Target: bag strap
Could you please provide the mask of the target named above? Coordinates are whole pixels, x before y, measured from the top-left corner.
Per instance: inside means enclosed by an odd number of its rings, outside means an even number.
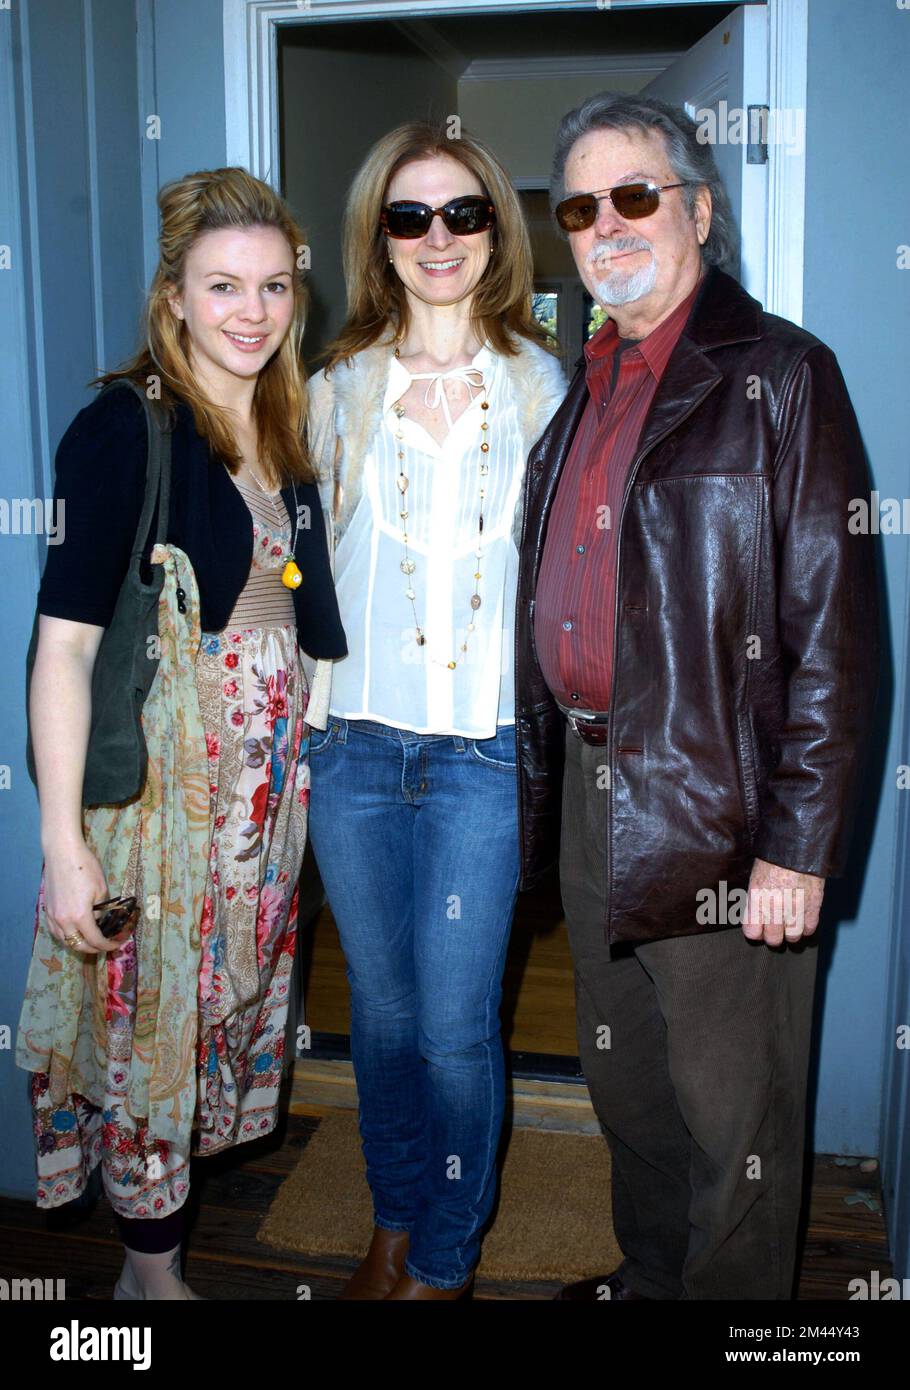
[[[144,500],[131,555],[131,567],[137,567],[146,544],[156,503],[158,507],[158,521],[155,540],[160,543],[166,541],[169,521],[169,507],[171,476],[171,431],[165,427],[160,414],[140,385],[122,376],[107,384],[102,392],[121,386],[130,387],[142,402],[146,416],[148,436],[148,449]]]

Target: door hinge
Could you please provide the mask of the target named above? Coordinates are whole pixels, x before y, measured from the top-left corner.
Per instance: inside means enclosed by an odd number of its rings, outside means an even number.
[[[768,162],[768,129],[770,112],[768,105],[749,105],[747,109],[748,117],[748,136],[746,158],[747,164],[763,164]]]

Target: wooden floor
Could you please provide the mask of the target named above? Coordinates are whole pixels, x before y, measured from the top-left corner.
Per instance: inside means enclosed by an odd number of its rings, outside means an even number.
[[[197,1292],[210,1300],[295,1300],[305,1295],[301,1286],[308,1286],[312,1300],[334,1300],[355,1262],[295,1256],[258,1243],[257,1230],[283,1179],[290,1174],[325,1111],[314,1107],[306,1114],[287,1114],[280,1132],[193,1165],[192,1228],[185,1276]],[[29,1203],[0,1199],[0,1278],[65,1278],[67,1300],[108,1300],[123,1260],[110,1208],[103,1196],[89,1213],[66,1208],[44,1214]],[[845,1202],[859,1191],[880,1206],[878,1174],[837,1166],[830,1157],[815,1157],[808,1227],[799,1285],[800,1300],[846,1300],[849,1280],[877,1269],[883,1279],[892,1273],[881,1212],[870,1210],[864,1201]],[[479,1281],[474,1296],[481,1300],[543,1300],[551,1298],[558,1284]]]
[[[270,1137],[193,1164],[190,1206],[192,1224],[185,1275],[196,1291],[209,1300],[295,1300],[308,1293],[313,1300],[334,1300],[351,1272],[354,1260],[298,1257],[258,1243],[256,1233],[284,1178],[290,1174],[328,1107],[295,1101],[291,1114],[291,1082],[287,1082],[282,1126]],[[502,1014],[505,1045],[512,1051],[568,1057],[576,1055],[573,970],[556,883],[519,897],[505,977]],[[858,1166],[840,1167],[831,1156],[815,1156],[797,1297],[802,1301],[847,1300],[849,1281],[877,1269],[882,1279],[891,1275],[877,1172],[863,1173]],[[30,1203],[0,1199],[0,1278],[65,1278],[67,1299],[107,1301],[123,1261],[112,1210],[102,1195],[89,1211],[70,1206],[51,1213],[40,1212]],[[323,907],[311,928],[301,933],[300,952],[307,1022],[315,1033],[349,1033],[348,989],[344,964],[331,912]],[[557,1284],[478,1281],[474,1298],[487,1301],[548,1300],[559,1289]],[[316,915],[322,891],[316,879],[311,907]],[[302,901],[302,920],[309,916]]]
[[[504,1045],[512,1051],[575,1057],[578,1051],[575,1027],[574,970],[555,876],[541,889],[518,896],[503,984],[502,1020]],[[349,1035],[349,995],[344,960],[331,911],[325,906],[300,939],[307,1022],[314,1032]]]

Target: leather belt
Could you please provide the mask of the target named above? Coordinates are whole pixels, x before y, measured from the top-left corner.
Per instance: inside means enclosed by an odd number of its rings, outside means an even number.
[[[566,707],[557,701],[558,708],[563,712],[572,731],[582,740],[590,744],[603,745],[607,743],[609,713]]]

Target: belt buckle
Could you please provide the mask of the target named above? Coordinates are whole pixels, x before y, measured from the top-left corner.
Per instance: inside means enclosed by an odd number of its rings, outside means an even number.
[[[578,727],[579,723],[584,721],[579,720],[578,716],[570,712],[567,717],[570,727],[575,735],[579,740],[584,741]]]
[[[606,743],[607,720],[594,718],[594,712],[589,718],[564,707],[560,706],[572,731],[580,741],[595,743]],[[603,730],[603,737],[586,737],[582,731],[587,728],[591,730],[596,729]]]

